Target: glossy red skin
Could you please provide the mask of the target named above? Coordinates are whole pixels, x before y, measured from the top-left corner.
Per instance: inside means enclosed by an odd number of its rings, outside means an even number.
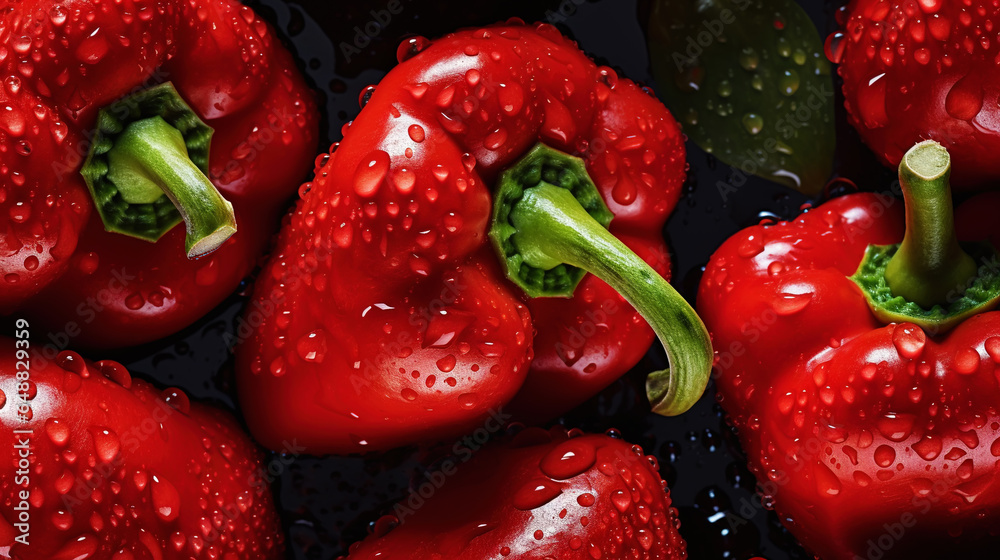
[[[1000,174],[991,163],[1000,148],[1000,105],[996,102],[1000,89],[1000,75],[995,71],[1000,49],[1000,41],[989,30],[1000,18],[1000,7],[989,1],[909,0],[890,2],[883,0],[852,0],[839,18],[843,18],[844,45],[839,69],[850,120],[870,148],[889,166],[896,168],[905,152],[920,140],[933,139],[944,145],[952,156],[952,185],[959,190],[994,188]]]
[[[162,392],[143,380],[131,379],[124,367],[112,361],[86,362],[73,352],[63,352],[57,361],[31,367],[30,379],[36,395],[30,399],[31,419],[24,423],[17,412],[22,404],[15,377],[15,340],[0,336],[0,390],[7,401],[0,409],[0,443],[7,450],[0,471],[0,558],[51,560],[91,559],[180,560],[218,558],[255,560],[283,558],[283,534],[263,472],[262,454],[230,416],[214,408],[190,402],[177,388]],[[13,430],[30,430],[31,464],[27,487],[19,479],[15,444],[19,441]],[[28,547],[13,540],[21,533],[15,528],[22,489],[28,491],[30,535]]]
[[[486,234],[491,213],[491,191],[498,174],[540,141],[567,152],[587,147],[588,170],[616,217],[610,228],[665,275],[670,267],[660,229],[679,196],[685,165],[682,138],[677,124],[661,104],[627,80],[611,76],[603,83],[597,66],[553,26],[512,25],[461,31],[440,39],[390,72],[381,82],[284,226],[274,253],[258,281],[247,324],[262,323],[238,352],[239,389],[253,434],[269,448],[294,435],[315,453],[377,450],[464,433],[481,424],[491,410],[507,405],[529,377],[515,409],[551,418],[598,392],[639,360],[653,338],[652,331],[623,300],[597,279],[587,278],[572,299],[529,300],[503,276]],[[609,300],[617,307],[565,361],[558,356],[557,344]],[[304,361],[297,344],[313,332],[321,332],[326,344],[323,363]],[[456,303],[444,277],[474,275]],[[268,301],[278,301],[276,312],[264,313]],[[440,349],[426,346],[441,339]],[[313,349],[307,338],[305,356]],[[449,341],[440,335],[457,332]]]
[[[992,311],[975,316],[944,335],[934,336],[909,323],[884,325],[873,316],[859,288],[850,280],[868,244],[888,244],[901,242],[904,225],[902,200],[857,194],[835,199],[789,222],[748,228],[730,239],[714,254],[703,277],[698,301],[700,313],[712,333],[718,356],[716,381],[721,401],[737,428],[751,468],[789,529],[810,551],[825,560],[869,558],[991,557],[999,534],[994,521],[1000,512],[1000,478],[997,471],[1000,452],[1000,387],[996,371],[1000,358],[1000,312]],[[980,240],[996,233],[995,217],[1000,197],[976,197],[958,210],[956,220],[961,240]],[[787,298],[781,294],[809,294],[803,299]]]
[[[414,560],[464,560],[497,559],[526,560],[591,560],[595,559],[680,560],[687,558],[686,544],[678,532],[679,520],[653,456],[644,456],[641,447],[604,435],[584,435],[555,428],[548,433],[538,428],[530,428],[511,439],[492,444],[474,453],[466,451],[449,477],[442,468],[443,484],[416,510],[406,499],[394,508],[394,516],[378,521],[375,534],[350,548],[348,559],[403,558]],[[397,526],[385,534],[383,527]]]
[[[5,283],[0,296],[0,313],[17,309],[54,333],[81,331],[69,338],[73,346],[100,347],[130,346],[165,337],[194,322],[232,293],[257,263],[286,203],[309,168],[317,138],[318,114],[311,94],[288,53],[266,23],[238,2],[223,0],[195,3],[172,0],[157,3],[164,11],[126,1],[25,1],[4,14],[3,42],[9,55],[0,64],[0,75],[18,77],[21,87],[15,96],[8,87],[0,91],[0,105],[16,104],[30,121],[21,137],[0,125],[0,147],[12,172],[0,175],[0,231],[13,227],[16,237],[4,236],[9,249],[0,251],[0,276],[17,275],[18,281]],[[184,249],[184,224],[178,225],[155,244],[104,231],[79,170],[89,146],[87,142],[100,108],[161,81],[169,81],[213,130],[208,176],[236,209],[239,230],[220,250],[198,260],[189,260]],[[31,202],[31,217],[21,225],[8,218],[11,206],[24,201]],[[42,37],[23,53],[13,46],[22,36]],[[26,139],[31,144],[30,156],[17,155],[16,144]],[[28,235],[34,227],[46,233],[36,240]],[[39,259],[40,264],[28,271],[25,259]],[[13,173],[22,174],[24,185],[13,184]],[[256,51],[244,64],[244,49]],[[32,61],[30,76],[24,74],[26,60]],[[107,50],[94,62],[86,56]],[[52,131],[66,135],[59,142]],[[36,105],[42,116],[32,117]]]

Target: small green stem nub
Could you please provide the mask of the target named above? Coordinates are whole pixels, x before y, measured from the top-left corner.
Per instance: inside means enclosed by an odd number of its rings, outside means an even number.
[[[158,116],[130,123],[118,138],[108,154],[108,178],[117,188],[123,199],[130,204],[150,204],[165,194],[177,209],[187,228],[185,247],[190,259],[212,252],[236,232],[236,221],[231,203],[224,198],[204,174],[191,162],[181,133]]]
[[[207,178],[212,131],[184,101],[169,82],[139,92],[115,102],[99,111],[95,130],[87,158],[80,171],[87,185],[106,230],[154,242],[183,220],[187,226],[186,250],[188,258],[195,258],[214,251],[237,231],[233,207]]]
[[[531,295],[570,296],[576,283],[564,279],[573,277],[573,268],[592,273],[618,291],[648,322],[664,345],[670,364],[670,369],[650,374],[647,380],[647,392],[655,412],[670,416],[684,413],[703,395],[709,379],[714,356],[708,331],[693,309],[664,278],[611,233],[595,217],[605,215],[594,204],[594,197],[607,212],[582,163],[577,159],[544,147],[535,149],[522,161],[527,167],[507,171],[501,179],[494,210],[494,223],[490,234],[511,279]],[[562,271],[547,276],[540,271]],[[591,209],[584,208],[581,198]]]
[[[931,139],[910,148],[899,164],[899,179],[903,189],[903,198],[906,204],[906,236],[885,271],[885,279],[894,294],[929,309],[935,305],[948,303],[949,294],[954,294],[957,286],[965,286],[976,274],[976,263],[958,244],[951,201],[951,188],[947,182],[951,173],[951,160],[946,149]]]

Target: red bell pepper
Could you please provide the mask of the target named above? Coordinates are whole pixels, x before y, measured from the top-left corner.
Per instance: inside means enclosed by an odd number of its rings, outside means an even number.
[[[284,558],[283,532],[265,478],[262,454],[229,414],[192,402],[180,389],[159,390],[144,381],[133,379],[123,366],[113,361],[88,362],[69,350],[43,365],[31,360],[24,320],[18,320],[17,340],[0,336],[0,440],[5,458],[0,467],[0,557],[23,560],[148,559],[175,560],[210,558],[237,560],[276,560]]]
[[[651,377],[652,401],[659,412],[679,414],[703,393],[711,363],[709,336],[693,311],[665,280],[668,258],[660,231],[680,192],[685,166],[682,132],[667,110],[651,95],[590,60],[552,26],[513,24],[456,32],[431,43],[419,38],[402,45],[400,64],[383,79],[310,184],[281,232],[274,252],[256,284],[254,299],[241,329],[248,337],[237,356],[240,398],[255,437],[269,447],[293,436],[313,452],[357,452],[386,448],[464,433],[511,401],[522,416],[553,417],[599,391],[639,361],[653,338],[644,316],[665,341],[674,368]]]
[[[993,162],[1000,147],[1000,104],[995,102],[1000,80],[996,67],[1000,54],[1000,42],[990,30],[1000,18],[1000,5],[986,1],[914,0],[891,2],[880,0],[851,0],[836,16],[842,27],[827,39],[827,56],[839,65],[838,72],[843,79],[843,91],[850,121],[867,144],[881,160],[894,167],[898,165],[903,154],[916,142],[930,138],[942,143],[951,153],[954,167],[952,181],[956,189],[996,188],[1000,173]]]
[[[3,45],[0,49],[0,149],[5,154],[0,181],[0,314],[18,310],[46,325],[57,345],[126,346],[157,339],[187,326],[232,293],[264,250],[282,207],[309,166],[319,122],[311,94],[272,30],[248,8],[229,0],[194,3],[174,0],[151,6],[104,0],[89,2],[28,1],[4,11]]]
[[[811,552],[827,560],[866,558],[983,558],[995,556],[996,517],[1000,512],[1000,423],[997,366],[1000,361],[1000,313],[992,311],[1000,294],[1000,263],[994,246],[976,243],[996,233],[997,196],[974,199],[960,210],[956,237],[948,182],[950,162],[946,149],[929,140],[909,150],[899,167],[905,206],[889,195],[855,194],[835,199],[789,222],[751,227],[731,238],[712,256],[700,286],[699,307],[716,343],[719,397],[737,428],[752,470],[784,523]]]
[[[586,560],[601,559],[682,560],[687,558],[686,544],[678,532],[679,522],[664,481],[660,479],[656,458],[644,455],[642,449],[610,435],[589,435],[554,427],[549,433],[539,428],[530,428],[507,440],[491,444],[472,456],[467,449],[456,460],[445,459],[437,472],[446,482],[425,501],[419,488],[375,524],[375,534],[350,548],[349,560],[404,558],[415,560],[449,560],[488,558]]]

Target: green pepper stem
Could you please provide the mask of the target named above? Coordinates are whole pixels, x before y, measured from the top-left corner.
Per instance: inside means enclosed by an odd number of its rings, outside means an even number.
[[[588,271],[607,283],[621,294],[649,323],[665,348],[670,364],[669,369],[651,374],[647,380],[647,392],[656,413],[669,416],[681,414],[694,405],[704,392],[711,373],[713,354],[709,333],[691,306],[651,267],[587,213],[569,190],[543,182],[524,191],[521,200],[512,208],[511,221],[517,232],[511,238],[524,257],[525,263],[544,269],[563,263]]]
[[[936,142],[929,140],[917,144],[906,153],[899,166],[899,175],[906,207],[906,228],[904,240],[886,268],[885,279],[894,294],[928,309],[936,305],[947,305],[949,294],[954,294],[978,273],[975,261],[960,247],[954,227],[953,209],[949,182],[950,172],[950,157],[946,149]]]
[[[224,198],[200,169],[191,161],[181,132],[157,115],[146,119],[131,122],[116,140],[114,146],[108,153],[108,176],[128,204],[149,204],[165,194],[177,209],[186,225],[187,232],[185,247],[189,258],[199,257],[215,250],[237,231],[233,205]]]

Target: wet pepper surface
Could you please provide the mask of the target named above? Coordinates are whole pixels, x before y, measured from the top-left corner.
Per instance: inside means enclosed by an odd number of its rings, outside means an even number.
[[[651,83],[644,33],[645,6],[619,1],[508,2],[499,7],[447,1],[368,3],[306,1],[295,5],[271,0],[248,3],[281,34],[312,88],[318,91],[322,116],[320,145],[341,139],[341,128],[359,112],[358,99],[397,62],[397,46],[414,32],[432,38],[462,27],[492,24],[515,15],[527,21],[549,21],[582,45],[589,56],[638,82]],[[691,558],[748,558],[759,555],[775,560],[808,558],[753,492],[756,482],[746,470],[744,458],[714,399],[714,386],[686,416],[669,419],[650,415],[642,386],[646,372],[666,366],[662,350],[655,347],[634,370],[596,397],[562,418],[567,426],[599,433],[612,427],[659,459],[660,474],[670,485]],[[353,542],[363,539],[383,514],[433,478],[460,439],[422,450],[402,449],[363,458],[316,458],[298,455],[302,448],[288,441],[285,454],[270,454],[265,461],[267,477],[273,480],[292,559],[337,558]],[[702,268],[715,248],[737,231],[762,220],[794,218],[808,198],[754,177],[733,192],[721,193],[716,183],[731,181],[735,172],[688,142],[689,177],[682,200],[664,228],[672,259],[674,284],[693,302]],[[247,330],[243,317],[249,289],[243,289],[198,323],[172,338],[142,347],[99,356],[121,359],[137,376],[184,388],[194,398],[214,400],[236,411],[231,347]],[[854,152],[840,154],[842,167],[870,170],[865,188],[888,184],[890,176],[869,156],[859,157]],[[831,7],[810,4],[806,5],[823,36],[836,29]],[[465,443],[476,450],[488,432]],[[848,129],[846,116],[838,112],[838,129]],[[855,180],[866,175],[852,171]]]

